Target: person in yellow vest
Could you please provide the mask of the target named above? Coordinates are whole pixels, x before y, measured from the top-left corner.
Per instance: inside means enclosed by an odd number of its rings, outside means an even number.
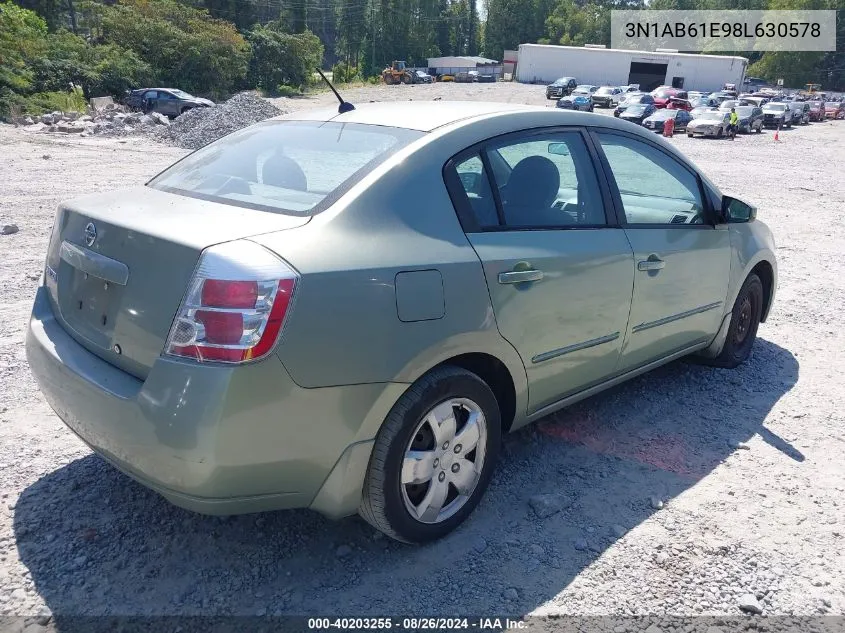
[[[731,140],[734,140],[738,128],[739,118],[736,112],[735,108],[731,108],[729,124],[729,132]]]

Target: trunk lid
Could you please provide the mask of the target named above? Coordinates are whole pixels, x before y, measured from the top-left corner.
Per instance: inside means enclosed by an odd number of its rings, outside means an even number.
[[[203,249],[216,244],[264,233],[306,225],[310,218],[259,211],[140,187],[132,190],[83,197],[61,205],[57,214],[48,251],[46,282],[57,319],[71,336],[92,353],[141,379],[145,379],[152,365],[162,352],[175,314],[179,307]]]

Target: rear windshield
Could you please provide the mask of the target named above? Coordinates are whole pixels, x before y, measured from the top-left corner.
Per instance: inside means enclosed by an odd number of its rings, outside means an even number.
[[[267,121],[233,133],[196,151],[151,180],[148,184],[152,188],[213,201],[271,212],[305,216],[317,213],[328,207],[355,182],[401,148],[422,136],[423,132],[384,126],[327,122]]]

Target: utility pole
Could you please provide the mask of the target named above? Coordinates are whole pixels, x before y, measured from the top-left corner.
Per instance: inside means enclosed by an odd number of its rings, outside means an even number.
[[[477,54],[475,38],[476,14],[476,0],[469,0],[469,31],[468,53],[471,57]]]
[[[372,53],[371,62],[374,74],[377,70],[377,67],[375,59],[375,51],[376,29],[376,20],[375,16],[376,14],[375,10],[376,0],[371,0],[371,16],[372,32],[371,36],[372,42]]]

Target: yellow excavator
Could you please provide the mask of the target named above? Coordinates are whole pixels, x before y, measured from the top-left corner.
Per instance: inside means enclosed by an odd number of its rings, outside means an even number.
[[[401,83],[408,84],[413,83],[413,78],[409,70],[406,69],[406,61],[392,61],[391,65],[382,71],[382,78],[385,84],[389,85],[393,85]]]

